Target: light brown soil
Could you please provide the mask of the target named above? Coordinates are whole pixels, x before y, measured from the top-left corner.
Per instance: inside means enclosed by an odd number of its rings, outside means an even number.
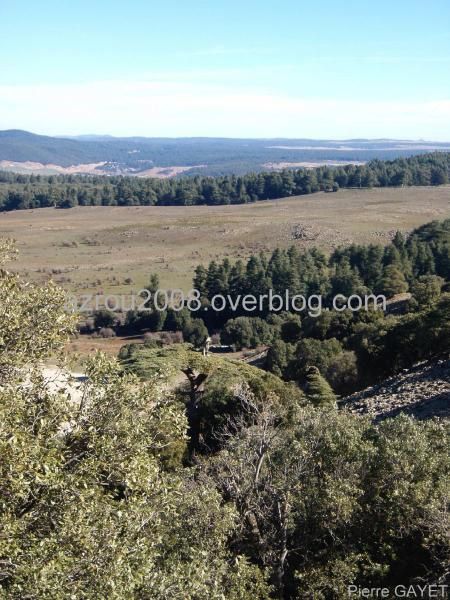
[[[246,258],[252,253],[295,245],[300,248],[318,246],[327,251],[341,244],[370,242],[386,244],[397,230],[408,231],[426,222],[450,217],[450,186],[393,189],[343,190],[336,193],[322,193],[273,201],[263,201],[247,205],[171,207],[79,207],[72,209],[41,209],[0,213],[0,237],[14,237],[21,255],[13,267],[27,278],[36,281],[43,281],[51,277],[69,290],[111,293],[136,292],[146,284],[154,271],[160,275],[161,287],[191,289],[193,269],[200,263],[206,264],[211,260]]]

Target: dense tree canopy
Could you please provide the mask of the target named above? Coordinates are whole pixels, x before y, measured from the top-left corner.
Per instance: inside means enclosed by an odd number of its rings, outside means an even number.
[[[297,169],[256,173],[238,176],[232,175],[214,177],[196,176],[167,179],[158,179],[131,177],[120,177],[61,175],[57,176],[21,175],[0,172],[0,210],[8,210],[50,207],[69,208],[79,206],[189,205],[198,204],[216,205],[225,204],[238,204],[312,193],[320,191],[336,191],[340,188],[357,188],[418,185],[439,185],[448,183],[450,176],[450,153],[436,152],[428,154],[386,161],[374,160],[364,165],[349,165],[342,167],[325,166],[312,169]]]
[[[4,268],[0,272],[0,580],[0,597],[10,599],[240,600],[301,599],[342,600],[349,584],[375,587],[444,582],[448,568],[449,544],[448,536],[449,424],[437,421],[421,423],[405,416],[375,425],[364,419],[335,409],[332,392],[316,370],[307,371],[310,385],[305,397],[296,386],[260,369],[218,357],[205,357],[182,344],[166,349],[127,346],[118,362],[99,354],[86,364],[86,378],[78,393],[68,384],[57,391],[42,377],[41,362],[61,348],[74,328],[74,319],[64,311],[64,293],[53,286],[44,289],[26,285]],[[433,346],[448,343],[449,301],[441,298],[420,317]],[[0,245],[2,259],[11,254],[10,243]],[[286,344],[292,344],[293,330],[288,328]],[[183,374],[186,386],[173,385]],[[447,316],[447,330],[442,327],[443,310]]]
[[[64,311],[65,293],[52,287],[42,289],[22,285],[17,277],[4,270],[0,272],[0,292],[2,315],[0,323],[0,529],[0,596],[17,600],[83,598],[96,599],[223,599],[268,598],[269,589],[262,571],[243,555],[231,552],[228,541],[236,526],[237,512],[232,503],[224,502],[212,481],[199,481],[190,467],[182,468],[182,460],[186,447],[186,420],[182,405],[168,392],[162,393],[161,376],[143,384],[132,374],[124,374],[118,364],[99,355],[86,366],[87,379],[78,395],[69,386],[56,393],[42,375],[40,363],[64,344],[74,325],[73,317]],[[0,254],[7,255],[10,245],[0,246]]]
[[[270,256],[262,254],[251,256],[245,263],[239,259],[233,264],[227,257],[221,262],[213,261],[207,266],[199,265],[195,270],[193,286],[199,293],[198,310],[188,310],[147,313],[128,313],[123,330],[132,332],[150,330],[178,331],[196,347],[202,346],[208,334],[220,333],[221,342],[237,349],[268,347],[266,368],[287,380],[292,380],[305,387],[307,367],[315,366],[337,394],[344,395],[373,383],[414,363],[449,349],[448,324],[448,282],[450,278],[450,220],[423,225],[406,236],[396,233],[389,245],[353,245],[337,248],[328,256],[316,248],[301,250],[295,247],[274,250]],[[374,298],[361,310],[335,310],[332,301],[337,294],[344,296],[386,295],[386,311],[374,308]],[[287,290],[290,297],[299,294],[314,301],[300,312],[292,307],[271,308],[267,299],[271,292],[285,298]],[[237,298],[244,298],[246,294],[265,297],[267,301],[247,309]],[[214,297],[218,294],[231,299],[224,310],[214,310]],[[317,302],[317,295],[321,295],[321,306]]]

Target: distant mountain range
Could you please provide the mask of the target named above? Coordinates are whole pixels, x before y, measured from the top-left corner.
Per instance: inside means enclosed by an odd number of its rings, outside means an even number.
[[[163,177],[184,174],[220,175],[232,173],[241,174],[253,171],[325,164],[361,163],[375,158],[392,159],[437,150],[450,151],[450,143],[380,139],[376,140],[360,139],[345,140],[275,139],[182,138],[157,138],[135,137],[120,138],[104,135],[85,135],[74,137],[54,137],[39,135],[20,130],[0,130],[0,169],[18,172],[47,174],[58,173],[77,173],[120,174]]]

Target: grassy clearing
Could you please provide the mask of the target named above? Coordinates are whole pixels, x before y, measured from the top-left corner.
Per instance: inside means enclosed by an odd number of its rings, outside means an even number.
[[[235,206],[153,207],[79,207],[68,210],[43,209],[0,213],[0,236],[15,237],[21,254],[14,268],[33,281],[43,281],[51,277],[67,289],[79,293],[128,293],[138,290],[147,283],[150,272],[159,273],[162,287],[190,289],[193,269],[196,265],[227,256],[231,259],[246,258],[252,253],[295,244],[300,247],[316,245],[328,250],[338,245],[354,242],[371,242],[386,243],[397,229],[406,231],[431,220],[448,217],[450,213],[450,186],[393,189],[343,190],[333,194],[321,193],[307,196]]]

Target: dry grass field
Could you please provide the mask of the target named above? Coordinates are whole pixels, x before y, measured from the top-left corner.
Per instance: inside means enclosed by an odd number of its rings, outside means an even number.
[[[80,207],[68,210],[44,209],[0,213],[0,235],[16,238],[20,254],[14,268],[27,278],[38,282],[51,278],[73,292],[122,293],[136,291],[148,282],[150,272],[160,274],[161,287],[190,289],[193,270],[196,265],[227,256],[231,259],[245,258],[252,253],[295,244],[300,247],[316,245],[328,251],[338,245],[353,242],[369,242],[386,243],[396,230],[407,231],[421,224],[450,216],[450,186],[394,189],[346,190],[245,205],[209,207],[205,206],[183,207]]]
[[[108,354],[112,356],[116,356],[123,345],[132,343],[136,344],[140,344],[144,342],[144,337],[139,335],[131,336],[119,336],[112,338],[96,338],[89,335],[80,335],[79,337],[74,339],[68,343],[66,349],[69,354],[74,355],[86,356],[94,353],[98,351]]]

